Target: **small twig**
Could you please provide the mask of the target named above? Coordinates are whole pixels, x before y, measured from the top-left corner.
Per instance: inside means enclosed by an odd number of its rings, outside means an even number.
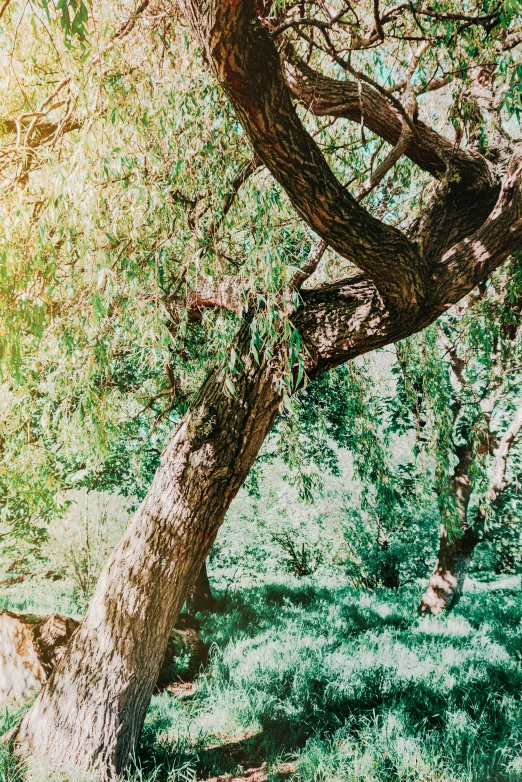
[[[384,40],[384,32],[381,19],[379,11],[379,0],[374,0],[373,5],[373,9],[375,25],[375,29],[378,36],[381,40]]]
[[[150,0],[142,0],[136,9],[131,16],[124,22],[113,36],[111,40],[116,40],[126,35],[131,32],[135,25],[138,18],[143,11],[146,10],[150,3]]]

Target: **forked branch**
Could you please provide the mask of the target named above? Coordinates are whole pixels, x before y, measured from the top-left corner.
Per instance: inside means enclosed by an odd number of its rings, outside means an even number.
[[[267,31],[261,27],[249,3],[225,3],[220,0],[182,0],[182,7],[193,31],[200,42],[221,84],[228,94],[257,154],[286,191],[296,211],[327,244],[372,277],[384,300],[394,309],[407,310],[418,307],[425,296],[426,277],[422,261],[415,247],[404,234],[371,216],[336,178],[317,145],[304,128],[296,113],[282,74],[279,55]]]

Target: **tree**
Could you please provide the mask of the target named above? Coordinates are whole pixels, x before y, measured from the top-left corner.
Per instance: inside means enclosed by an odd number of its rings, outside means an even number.
[[[438,614],[456,604],[462,592],[466,575],[476,546],[487,537],[492,523],[508,514],[507,499],[519,509],[516,487],[510,474],[509,458],[522,426],[522,404],[519,393],[521,364],[519,322],[521,295],[520,259],[517,255],[508,267],[500,271],[440,321],[437,328],[419,338],[416,345],[406,343],[398,348],[400,371],[399,395],[409,399],[407,406],[412,414],[420,448],[431,455],[435,464],[434,484],[440,508],[441,528],[438,557],[426,591],[419,606],[420,613]]]
[[[102,574],[85,617],[65,655],[18,730],[19,747],[42,753],[56,763],[79,765],[105,777],[122,771],[137,741],[171,627],[201,567],[229,505],[247,475],[285,397],[302,382],[304,370],[310,380],[346,361],[423,329],[485,279],[522,245],[522,153],[497,112],[518,111],[520,95],[512,50],[519,42],[519,3],[482,3],[468,15],[455,2],[440,3],[440,11],[410,3],[383,9],[378,2],[330,9],[313,3],[303,18],[302,4],[277,6],[183,0],[181,9],[257,156],[283,189],[299,217],[320,237],[300,271],[270,276],[245,289],[243,277],[224,276],[217,263],[210,282],[194,276],[187,298],[195,308],[229,308],[239,314],[239,323],[227,357],[212,369],[163,453],[152,486]],[[359,147],[359,172],[369,161],[370,174],[355,198],[340,179],[357,155],[339,161],[313,139],[313,118],[300,117],[292,97],[316,116],[343,117],[374,134],[370,155]],[[429,196],[419,189],[419,210],[405,231],[396,227],[399,197],[411,200],[409,165],[389,185],[380,220],[378,200],[360,205],[403,155],[438,182]],[[419,119],[420,95],[452,83],[456,94],[448,114],[457,126],[452,139]],[[323,285],[299,289],[316,270],[329,246]],[[484,116],[472,88],[476,76],[485,83],[486,103]],[[385,155],[379,138],[393,148]]]
[[[496,461],[488,489],[481,498],[481,504],[475,519],[470,520],[468,514],[469,503],[473,486],[470,476],[472,464],[472,445],[468,444],[459,450],[458,462],[454,470],[452,482],[455,496],[455,501],[459,511],[460,530],[454,531],[441,524],[439,547],[436,564],[419,607],[420,613],[437,615],[452,608],[460,599],[475,547],[484,539],[483,527],[488,514],[489,506],[498,503],[509,484],[506,479],[507,463],[510,450],[522,428],[522,405],[519,405],[510,424],[500,440]]]

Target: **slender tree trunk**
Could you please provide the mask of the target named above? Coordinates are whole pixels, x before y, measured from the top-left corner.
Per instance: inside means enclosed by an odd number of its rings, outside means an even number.
[[[471,445],[466,444],[457,449],[458,462],[453,477],[453,485],[462,533],[461,537],[450,539],[443,524],[441,530],[438,559],[426,590],[419,606],[419,612],[437,615],[452,608],[461,596],[465,580],[475,548],[481,539],[468,523],[468,509],[472,486],[469,475],[473,457]],[[522,403],[518,404],[512,421],[499,442],[494,469],[488,490],[482,500],[474,524],[475,530],[483,527],[488,511],[488,503],[495,503],[508,485],[506,481],[507,464],[510,451],[522,430]]]
[[[479,541],[468,522],[468,510],[472,489],[470,470],[473,460],[472,443],[466,443],[455,450],[458,460],[452,479],[452,485],[461,534],[458,536],[450,535],[443,523],[440,527],[439,549],[437,561],[418,609],[420,613],[438,615],[446,610],[450,610],[458,601],[462,593],[465,580],[475,547]]]
[[[419,612],[425,614],[439,615],[444,611],[450,610],[458,601],[461,596],[466,576],[473,556],[474,550],[479,540],[469,526],[460,537],[451,539],[445,527],[441,524],[438,558],[427,588],[419,606]]]
[[[207,610],[211,611],[216,609],[216,600],[213,596],[206,566],[206,562],[204,562],[194,585],[190,591],[187,598],[187,607],[188,613],[194,615],[199,612]]]
[[[149,492],[102,573],[86,615],[55,671],[21,724],[16,739],[20,752],[43,756],[62,767],[79,767],[93,772],[103,780],[124,770],[131,752],[135,749],[172,627],[190,589],[203,564],[230,503],[243,482],[275,418],[281,398],[275,382],[279,361],[262,359],[259,367],[249,355],[250,327],[245,324],[236,341],[236,351],[242,362],[242,370],[236,375],[235,396],[227,395],[219,370],[211,373],[163,454],[160,465]]]

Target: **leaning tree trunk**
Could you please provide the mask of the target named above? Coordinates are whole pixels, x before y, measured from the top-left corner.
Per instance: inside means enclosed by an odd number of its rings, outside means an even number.
[[[427,588],[422,598],[419,608],[419,613],[438,615],[445,611],[450,610],[460,599],[463,589],[465,580],[478,539],[471,527],[467,527],[463,534],[457,538],[450,538],[445,527],[441,524],[438,558]]]
[[[191,590],[189,591],[186,604],[188,613],[194,615],[201,611],[211,611],[215,610],[217,601],[213,596],[207,570],[205,561],[201,568],[198,576]]]
[[[16,739],[19,752],[42,756],[63,767],[79,767],[93,772],[101,779],[113,777],[125,768],[131,752],[135,749],[172,627],[190,589],[203,564],[228,507],[243,482],[275,418],[280,401],[276,375],[279,367],[275,358],[256,364],[249,354],[250,328],[246,324],[237,336],[236,353],[241,357],[233,396],[225,392],[223,379],[217,370],[211,373],[165,450],[152,486],[102,573],[84,619],[62,659],[21,724]]]

